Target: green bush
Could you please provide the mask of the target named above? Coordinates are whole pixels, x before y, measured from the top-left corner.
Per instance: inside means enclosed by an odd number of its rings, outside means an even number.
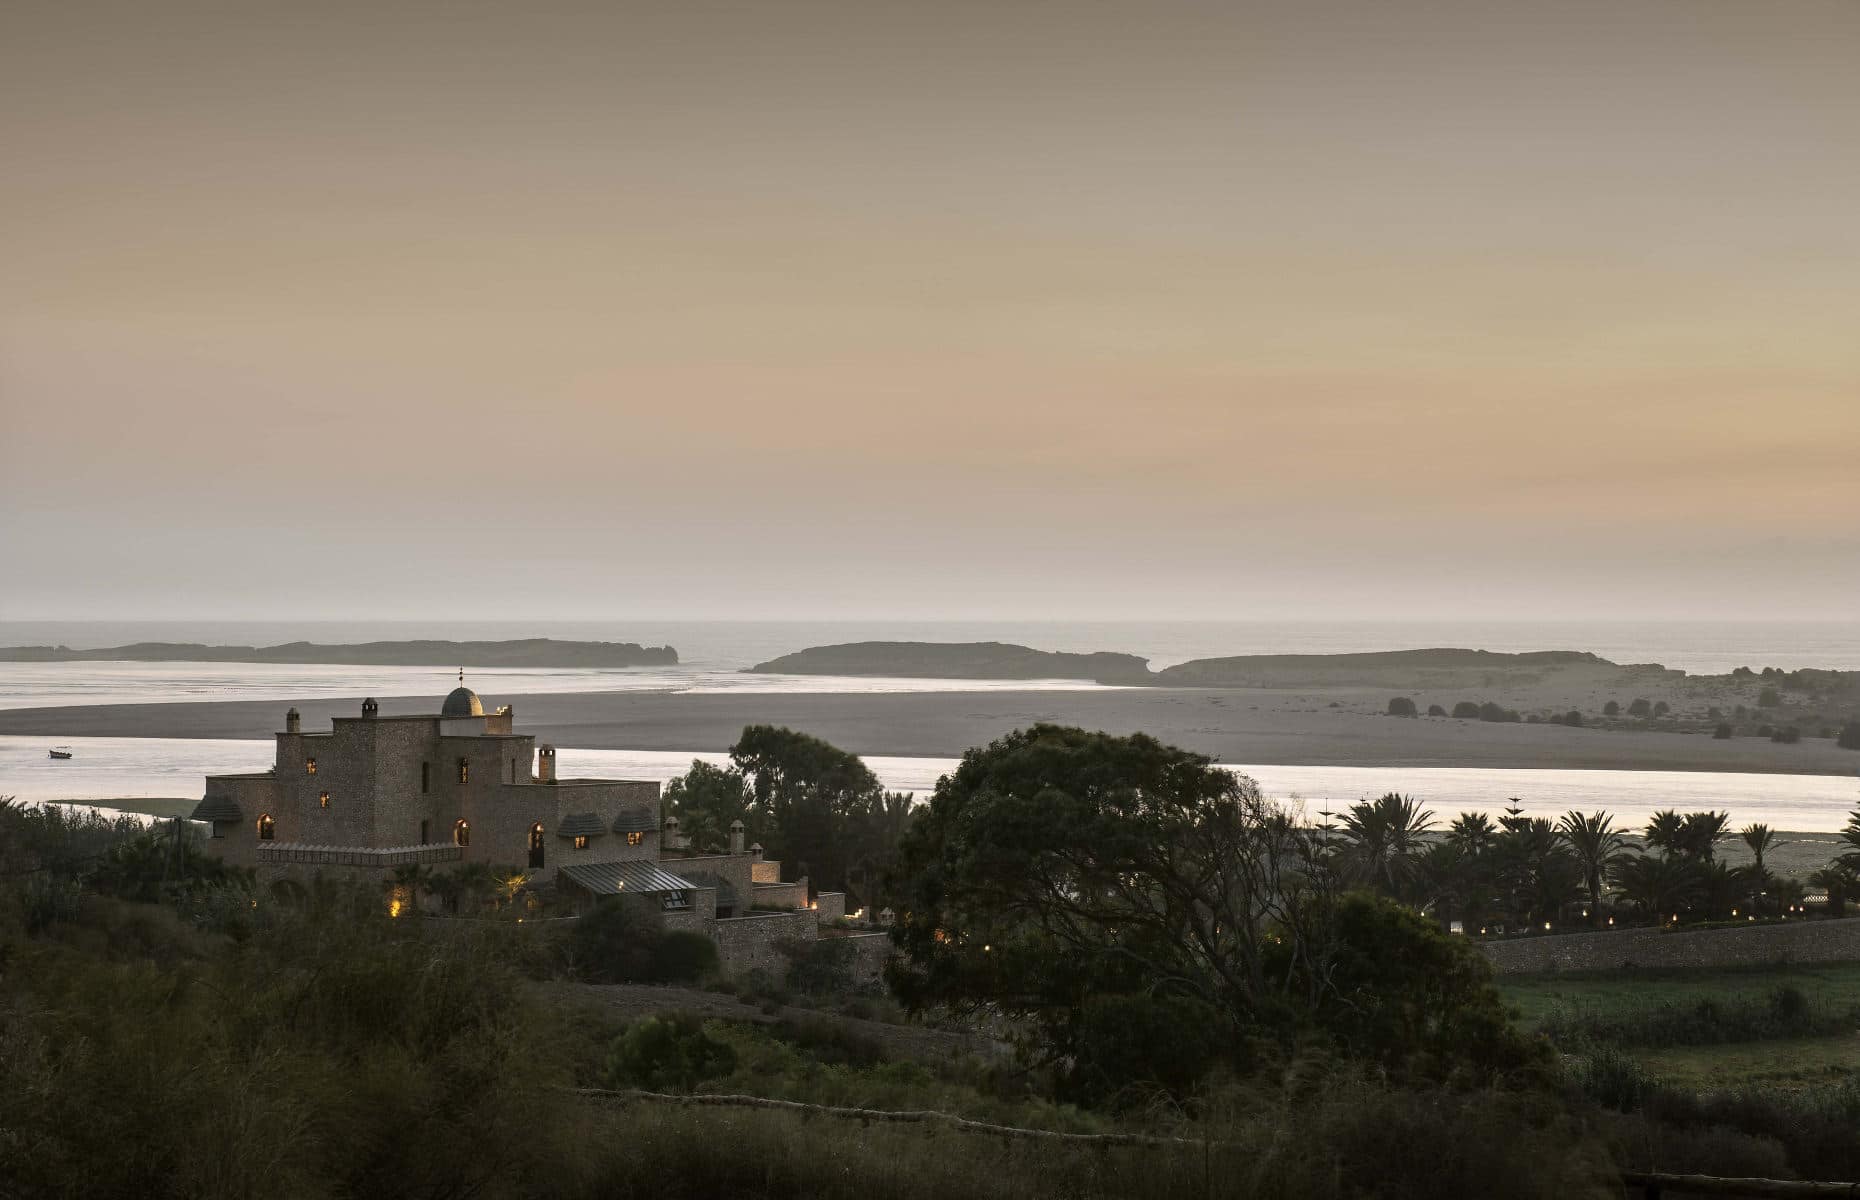
[[[730,1074],[737,1067],[734,1048],[709,1036],[698,1018],[688,1013],[668,1013],[640,1020],[614,1040],[607,1057],[604,1078],[607,1086],[616,1088],[637,1087],[652,1091],[689,1091],[704,1082]]]
[[[1387,714],[1391,716],[1404,717],[1416,717],[1418,712],[1416,704],[1412,699],[1405,697],[1397,697],[1390,700],[1387,707]]]
[[[1460,701],[1454,707],[1451,714],[1454,718],[1465,719],[1479,719],[1481,710],[1479,703],[1468,701]]]
[[[710,938],[697,932],[680,930],[663,933],[653,951],[650,970],[652,982],[675,983],[695,983],[717,972],[719,963],[716,945]]]

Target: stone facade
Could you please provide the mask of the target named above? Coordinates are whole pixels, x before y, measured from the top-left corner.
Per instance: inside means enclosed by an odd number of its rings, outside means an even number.
[[[641,902],[660,912],[664,928],[704,933],[716,940],[725,973],[736,975],[758,968],[783,979],[790,963],[777,944],[814,941],[819,920],[835,920],[844,910],[844,895],[830,893],[824,917],[809,906],[808,880],[781,881],[781,863],[763,859],[760,848],[744,849],[741,826],[732,830],[732,854],[663,857],[678,845],[674,829],[661,827],[657,782],[557,777],[555,750],[517,732],[508,707],[486,715],[477,696],[461,685],[434,715],[381,717],[374,700],[364,702],[361,716],[334,718],[329,732],[305,733],[293,708],[276,740],[275,765],[267,772],[210,776],[194,816],[212,827],[207,849],[221,859],[276,880],[334,873],[377,887],[401,867],[417,864],[444,870],[471,863],[528,870],[533,886],[564,888],[586,908],[602,902]],[[389,903],[396,912],[413,900],[398,894]],[[752,913],[752,906],[786,911]]]
[[[1478,947],[1500,975],[1648,968],[1765,966],[1789,963],[1860,961],[1860,918],[1806,920],[1784,924],[1752,924],[1747,927],[1693,930],[1649,928],[1526,937],[1478,942]]]
[[[845,894],[841,892],[820,892],[815,899],[815,909],[817,921],[823,926],[828,925],[845,917]]]
[[[205,796],[195,815],[211,824],[210,852],[230,863],[269,872],[286,863],[307,864],[313,856],[330,868],[378,869],[378,864],[355,857],[390,849],[447,848],[451,861],[528,869],[537,882],[551,882],[560,865],[658,858],[658,784],[650,781],[554,779],[554,749],[541,747],[542,776],[534,736],[513,733],[509,709],[489,715],[454,712],[456,691],[438,715],[381,717],[371,700],[360,717],[335,718],[328,733],[303,733],[293,713],[276,739],[275,766],[267,773],[207,776]]]

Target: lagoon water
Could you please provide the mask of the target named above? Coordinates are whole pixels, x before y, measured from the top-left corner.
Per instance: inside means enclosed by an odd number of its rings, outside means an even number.
[[[1837,831],[1860,802],[1860,777],[1699,772],[1287,766],[1230,764],[1255,778],[1270,796],[1300,802],[1310,815],[1393,790],[1411,794],[1443,820],[1469,808],[1495,815],[1515,796],[1530,815],[1556,816],[1572,808],[1605,809],[1627,824],[1640,824],[1659,809],[1726,809],[1738,825],[1754,821],[1797,832]],[[257,740],[114,738],[71,739],[74,760],[50,760],[47,739],[0,735],[0,793],[32,801],[93,800],[133,797],[198,797],[204,774],[261,770],[273,764],[273,743]],[[667,780],[686,771],[694,757],[724,764],[726,755],[562,748],[557,765],[564,775]],[[939,758],[870,757],[865,760],[887,787],[926,796],[957,760]]]

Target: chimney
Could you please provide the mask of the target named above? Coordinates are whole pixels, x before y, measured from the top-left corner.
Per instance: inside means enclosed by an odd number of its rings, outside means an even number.
[[[764,856],[764,847],[759,843],[754,843],[749,848],[749,852],[755,861],[762,861]]]
[[[674,815],[668,815],[662,820],[661,841],[661,847],[665,850],[680,850],[685,849],[689,842],[681,835],[679,819]]]
[[[729,845],[731,854],[745,854],[745,824],[740,820],[736,820],[731,823]]]
[[[293,707],[288,710],[286,715],[285,730],[286,734],[299,734],[301,727],[301,721],[299,711]]]
[[[374,698],[370,697],[364,700],[362,708],[362,716],[366,719],[375,719],[378,715],[378,703]]]
[[[553,746],[545,745],[538,748],[538,765],[537,778],[539,782],[551,784],[555,783],[557,778],[556,773],[555,750]]]

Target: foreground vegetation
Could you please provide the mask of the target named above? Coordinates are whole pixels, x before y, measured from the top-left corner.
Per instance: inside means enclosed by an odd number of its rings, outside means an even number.
[[[1842,969],[1733,984],[1695,979],[1493,983],[1484,959],[1397,893],[1406,869],[1270,805],[1249,782],[1155,741],[1039,726],[972,753],[894,840],[878,836],[884,800],[835,751],[764,730],[736,771],[686,780],[685,811],[742,803],[772,839],[852,820],[875,840],[839,868],[900,905],[895,997],[863,993],[830,955],[796,953],[783,977],[718,980],[713,948],[613,903],[578,921],[517,924],[519,885],[493,892],[471,920],[392,918],[383,891],[327,881],[267,887],[206,857],[179,821],[162,827],[0,804],[0,1153],[11,1194],[193,1196],[1291,1196],[1617,1195],[1622,1168],[1829,1178],[1860,1178],[1860,1092],[1841,1057],[1706,1090],[1681,1055],[1755,1058],[1750,1047],[1842,1046],[1856,1017]],[[1172,1139],[1143,1145],[983,1137],[948,1128],[642,1100],[641,1092],[751,1096],[854,1109],[935,1110],[1015,1129]],[[617,1008],[604,982],[683,982],[656,1012]],[[934,1028],[890,1039],[867,1016],[903,1021],[906,1008]],[[1015,1052],[970,1057],[951,1048],[1001,1040]],[[394,878],[390,891],[435,890],[435,880]]]

